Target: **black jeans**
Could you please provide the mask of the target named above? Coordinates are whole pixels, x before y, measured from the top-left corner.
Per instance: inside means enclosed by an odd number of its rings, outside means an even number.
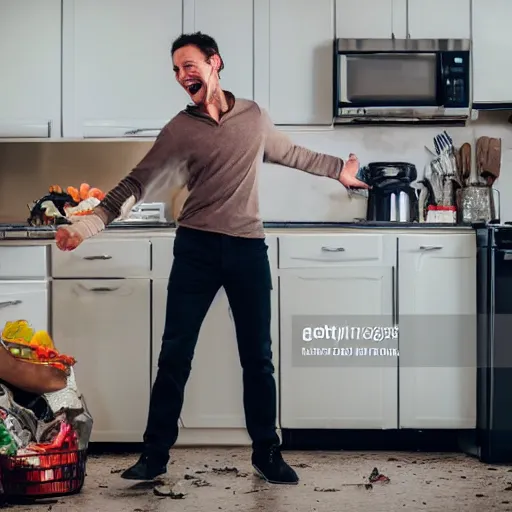
[[[144,435],[145,453],[167,458],[170,449],[178,438],[178,424],[183,404],[185,386],[190,374],[192,361],[201,325],[218,290],[223,286],[230,304],[235,325],[240,360],[243,370],[243,401],[247,429],[255,448],[279,444],[279,439],[276,433],[276,389],[271,347],[271,297],[272,283],[266,243],[263,239],[248,239],[178,227],[174,245],[174,260],[169,279],[165,326],[159,358],[157,375],[152,391],[147,428]],[[208,341],[215,344],[214,339]]]

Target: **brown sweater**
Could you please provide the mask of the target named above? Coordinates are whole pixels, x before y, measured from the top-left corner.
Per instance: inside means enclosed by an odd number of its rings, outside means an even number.
[[[127,177],[109,192],[95,211],[106,225],[118,217],[123,203],[133,195],[138,202],[160,188],[186,184],[190,193],[177,220],[178,225],[242,237],[263,238],[264,233],[259,211],[258,182],[258,168],[262,161],[298,169],[315,175],[338,179],[343,162],[340,158],[311,151],[293,144],[284,133],[276,129],[265,111],[259,108],[255,102],[243,99],[235,99],[231,93],[225,92],[232,106],[221,118],[219,123],[193,106],[189,106],[174,117],[162,130],[149,152]]]

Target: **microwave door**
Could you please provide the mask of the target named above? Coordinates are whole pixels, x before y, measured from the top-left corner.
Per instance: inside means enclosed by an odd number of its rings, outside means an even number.
[[[339,54],[338,86],[339,92],[335,123],[370,122],[413,122],[437,117],[439,109],[439,60],[437,52],[425,53],[405,53],[401,52],[381,53],[354,53]]]
[[[340,55],[339,64],[340,106],[356,108],[375,107],[437,107],[439,96],[439,59],[437,53],[362,53]]]

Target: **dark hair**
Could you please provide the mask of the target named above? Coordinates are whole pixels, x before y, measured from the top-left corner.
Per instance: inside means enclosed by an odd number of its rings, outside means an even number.
[[[221,62],[219,72],[224,68],[223,60],[219,52],[218,46],[214,38],[198,31],[190,34],[183,34],[180,36],[173,42],[171,50],[171,56],[173,56],[176,50],[189,45],[195,45],[204,55],[208,59],[216,54],[219,55]]]

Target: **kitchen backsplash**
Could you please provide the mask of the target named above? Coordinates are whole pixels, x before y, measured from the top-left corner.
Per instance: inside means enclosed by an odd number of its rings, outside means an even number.
[[[77,141],[73,142],[0,142],[0,222],[24,221],[28,214],[27,204],[41,197],[52,184],[79,186],[83,182],[108,191],[137,164],[151,147],[152,142],[132,141]],[[268,221],[348,221],[365,215],[365,200],[357,196],[350,198],[342,186],[331,180],[317,177],[297,170],[265,164],[260,177],[261,216]],[[420,178],[431,157],[424,145],[432,146],[432,137],[441,130],[436,127],[370,127],[366,126],[323,130],[299,130],[288,133],[294,142],[313,150],[344,157],[352,152],[358,155],[362,165],[372,161],[406,161],[416,164]],[[502,160],[501,175],[495,186],[501,192],[501,217],[505,220],[512,220],[512,156],[512,124],[508,123],[509,112],[480,113],[480,119],[468,127],[447,129],[458,147],[465,142],[473,142],[482,135],[502,138]],[[186,197],[186,190],[179,194],[175,191],[165,191],[150,200],[165,201],[169,206],[170,217]]]

